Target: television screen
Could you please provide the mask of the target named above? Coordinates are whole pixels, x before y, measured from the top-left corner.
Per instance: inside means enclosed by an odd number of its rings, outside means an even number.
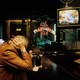
[[[58,27],[62,27],[75,26],[80,26],[80,16],[79,18],[80,12],[80,8],[78,7],[73,7],[71,8],[63,8],[57,9],[57,25]]]

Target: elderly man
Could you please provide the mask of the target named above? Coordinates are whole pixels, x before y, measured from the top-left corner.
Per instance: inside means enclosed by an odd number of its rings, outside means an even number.
[[[31,51],[29,52],[28,53],[26,49],[27,47],[29,42],[27,38],[23,36],[19,35],[16,36],[7,42],[4,42],[4,43],[0,45],[0,80],[28,80],[27,72],[28,73],[30,70],[31,72],[33,68],[32,64]]]

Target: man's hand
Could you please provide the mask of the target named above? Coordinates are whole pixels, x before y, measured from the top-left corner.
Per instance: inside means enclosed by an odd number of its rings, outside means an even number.
[[[14,39],[12,40],[16,48],[21,50],[22,51],[26,50],[26,46],[23,44],[25,44],[23,40],[24,39],[22,39],[19,37],[14,37],[16,38],[12,38]]]

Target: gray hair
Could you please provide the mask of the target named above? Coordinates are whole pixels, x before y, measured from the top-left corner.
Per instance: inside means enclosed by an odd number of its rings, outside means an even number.
[[[20,35],[18,35],[14,37],[14,38],[18,37],[16,38],[20,37],[18,38],[22,39],[23,42],[26,47],[28,46],[29,41],[27,37]]]

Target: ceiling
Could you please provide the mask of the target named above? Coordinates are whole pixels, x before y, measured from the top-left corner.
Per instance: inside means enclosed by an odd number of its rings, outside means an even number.
[[[10,0],[12,1],[8,0],[10,1],[6,0],[2,0],[4,1],[0,1],[0,5],[1,3],[0,8],[0,15],[1,13],[0,17],[3,18],[8,18],[13,17],[11,18],[15,17],[13,18],[18,17],[16,18],[20,17],[23,18],[29,16],[36,17],[44,15],[47,15],[52,18],[56,18],[57,10],[59,8],[61,8],[65,6],[65,4],[64,4],[59,0],[45,0],[47,1],[43,0],[45,1],[41,0],[36,0],[38,1],[34,0]],[[76,3],[75,1],[75,0],[71,3],[69,4],[72,6],[77,6],[75,5],[80,6],[78,3],[80,3],[80,0],[76,0]]]

